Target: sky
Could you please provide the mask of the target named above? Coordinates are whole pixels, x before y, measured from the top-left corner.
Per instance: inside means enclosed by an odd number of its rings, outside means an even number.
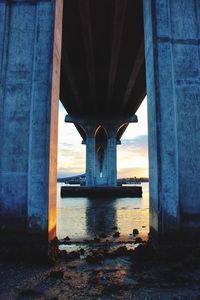
[[[138,117],[138,123],[134,123],[130,124],[121,139],[122,144],[117,146],[117,178],[128,177],[148,177],[148,139],[147,116],[147,98],[145,98],[136,113]],[[69,123],[65,123],[64,120],[66,112],[60,101],[59,104],[59,117],[58,140],[58,177],[69,176],[85,173],[85,158],[86,154],[85,149],[85,145],[81,144],[82,140],[74,125]]]

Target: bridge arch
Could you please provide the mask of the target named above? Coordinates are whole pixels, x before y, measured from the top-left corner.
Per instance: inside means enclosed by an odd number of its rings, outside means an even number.
[[[108,134],[105,126],[103,125],[98,125],[95,131],[95,137],[98,137],[96,136],[101,135],[108,136]]]
[[[97,129],[95,133],[95,184],[98,185],[107,185],[107,158],[108,160],[107,153],[108,135],[106,130],[104,126],[100,125]]]

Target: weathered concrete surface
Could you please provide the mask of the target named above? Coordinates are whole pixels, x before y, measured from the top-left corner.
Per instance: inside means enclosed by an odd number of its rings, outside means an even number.
[[[117,162],[116,158],[117,144],[117,131],[118,127],[114,125],[116,124],[110,125],[106,125],[108,124],[102,126],[98,124],[91,124],[85,125],[86,139],[86,186],[108,186],[112,187],[117,185]],[[102,153],[98,152],[100,151],[102,150]]]
[[[89,125],[85,127],[86,135],[86,185],[89,186],[94,186],[95,184],[95,167],[94,169],[95,161],[95,127],[88,124]]]
[[[1,142],[0,153],[0,236],[11,234],[18,232],[25,234],[42,235],[44,241],[48,241],[48,230],[52,239],[55,233],[56,166],[57,144],[57,130],[59,83],[59,74],[61,39],[62,7],[62,0],[56,1],[50,0],[31,1],[0,1],[0,138]],[[23,236],[19,234],[18,239]]]
[[[119,118],[112,117],[108,118],[104,116],[101,117],[97,116],[89,117],[85,118],[66,115],[65,122],[74,124],[83,138],[83,142],[86,146],[86,187],[98,186],[117,187],[117,145],[119,145],[121,136],[126,128],[130,122],[137,122],[138,120],[136,115],[119,117]]]
[[[164,0],[144,1],[145,44],[147,88],[148,102],[149,135],[150,173],[150,216],[152,229],[161,234],[185,228],[200,226],[200,186],[199,182],[200,166],[199,154],[200,150],[200,89],[199,70],[200,66],[199,53],[200,11],[200,2],[193,0],[189,1],[185,0],[163,1]]]

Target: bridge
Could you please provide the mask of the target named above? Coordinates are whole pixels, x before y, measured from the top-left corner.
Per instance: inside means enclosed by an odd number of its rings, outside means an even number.
[[[150,232],[153,241],[163,239],[167,235],[172,234],[176,236],[185,231],[193,232],[200,229],[200,187],[199,183],[200,165],[199,155],[200,143],[199,133],[200,129],[200,60],[199,56],[200,8],[198,0],[176,0],[134,0],[40,0],[14,1],[0,0],[0,7],[0,208],[0,242],[29,244],[31,249],[37,246],[46,250],[49,241],[56,236],[56,193],[58,101],[61,100],[68,113],[65,121],[74,123],[86,145],[87,159],[86,167],[87,185],[93,186],[102,184],[114,186],[116,182],[116,146],[128,124],[137,121],[136,112],[146,93],[148,98],[150,201]]]
[[[142,1],[134,1],[130,0],[120,1],[105,0],[101,1],[87,1],[64,1],[63,14],[61,70],[60,91],[60,98],[68,114],[64,121],[74,123],[81,136],[86,147],[86,186],[117,186],[116,145],[120,143],[120,139],[127,126],[131,122],[137,122],[136,112],[146,94],[143,25],[143,12]]]

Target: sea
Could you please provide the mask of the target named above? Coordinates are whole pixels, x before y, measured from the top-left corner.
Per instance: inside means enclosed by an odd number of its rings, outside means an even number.
[[[101,237],[112,238],[114,233],[119,232],[120,235],[118,240],[128,241],[131,237],[133,229],[138,229],[141,238],[146,239],[149,231],[149,183],[141,183],[143,191],[143,195],[142,198],[135,198],[129,197],[109,198],[103,197],[99,198],[75,197],[60,198],[60,192],[62,183],[57,183],[57,235],[58,239],[63,239],[68,236],[71,241],[85,241]]]

